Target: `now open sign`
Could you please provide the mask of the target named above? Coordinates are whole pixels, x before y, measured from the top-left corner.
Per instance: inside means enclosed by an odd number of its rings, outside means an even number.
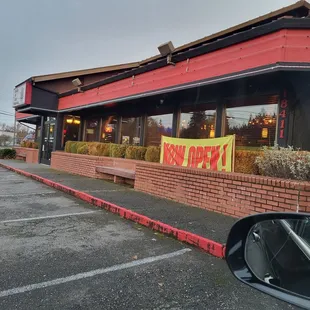
[[[230,136],[211,139],[189,139],[173,138],[162,136],[161,149],[161,157],[160,162],[164,164],[194,168],[210,169],[216,171],[222,171],[231,172],[233,169],[233,160],[235,136]]]

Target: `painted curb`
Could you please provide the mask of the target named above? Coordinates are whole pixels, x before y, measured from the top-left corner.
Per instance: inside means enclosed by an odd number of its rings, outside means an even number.
[[[69,187],[23,170],[19,169],[0,163],[0,166],[7,169],[40,182],[63,192],[71,195],[93,205],[104,209],[118,215],[123,218],[127,219],[154,230],[169,236],[171,236],[180,241],[190,244],[216,257],[221,258],[225,258],[225,247],[224,245],[190,232],[176,228],[167,224],[152,219],[148,217],[106,201],[83,192]]]

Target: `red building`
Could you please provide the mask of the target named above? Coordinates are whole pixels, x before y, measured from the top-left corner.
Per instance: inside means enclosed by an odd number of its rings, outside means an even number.
[[[238,147],[255,148],[265,145],[295,146],[310,151],[310,127],[309,123],[310,107],[310,29],[310,5],[303,0],[295,4],[172,50],[167,54],[155,56],[140,62],[33,77],[16,86],[14,100],[17,120],[37,125],[40,139],[39,161],[49,164],[52,150],[62,150],[67,140],[79,140],[134,144],[139,145],[159,145],[161,135],[191,138],[211,138],[235,133]]]

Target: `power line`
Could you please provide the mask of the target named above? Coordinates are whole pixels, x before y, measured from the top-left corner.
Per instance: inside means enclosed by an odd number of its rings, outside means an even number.
[[[13,117],[14,115],[15,114],[11,114],[6,112],[1,112],[0,110],[0,114],[3,115],[9,116]]]

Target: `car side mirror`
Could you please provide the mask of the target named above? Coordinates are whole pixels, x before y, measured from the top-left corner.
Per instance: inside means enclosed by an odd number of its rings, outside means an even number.
[[[229,234],[226,246],[226,260],[230,269],[237,279],[254,288],[277,298],[306,309],[310,309],[310,214],[292,213],[265,213],[247,217],[240,220],[233,226]]]

